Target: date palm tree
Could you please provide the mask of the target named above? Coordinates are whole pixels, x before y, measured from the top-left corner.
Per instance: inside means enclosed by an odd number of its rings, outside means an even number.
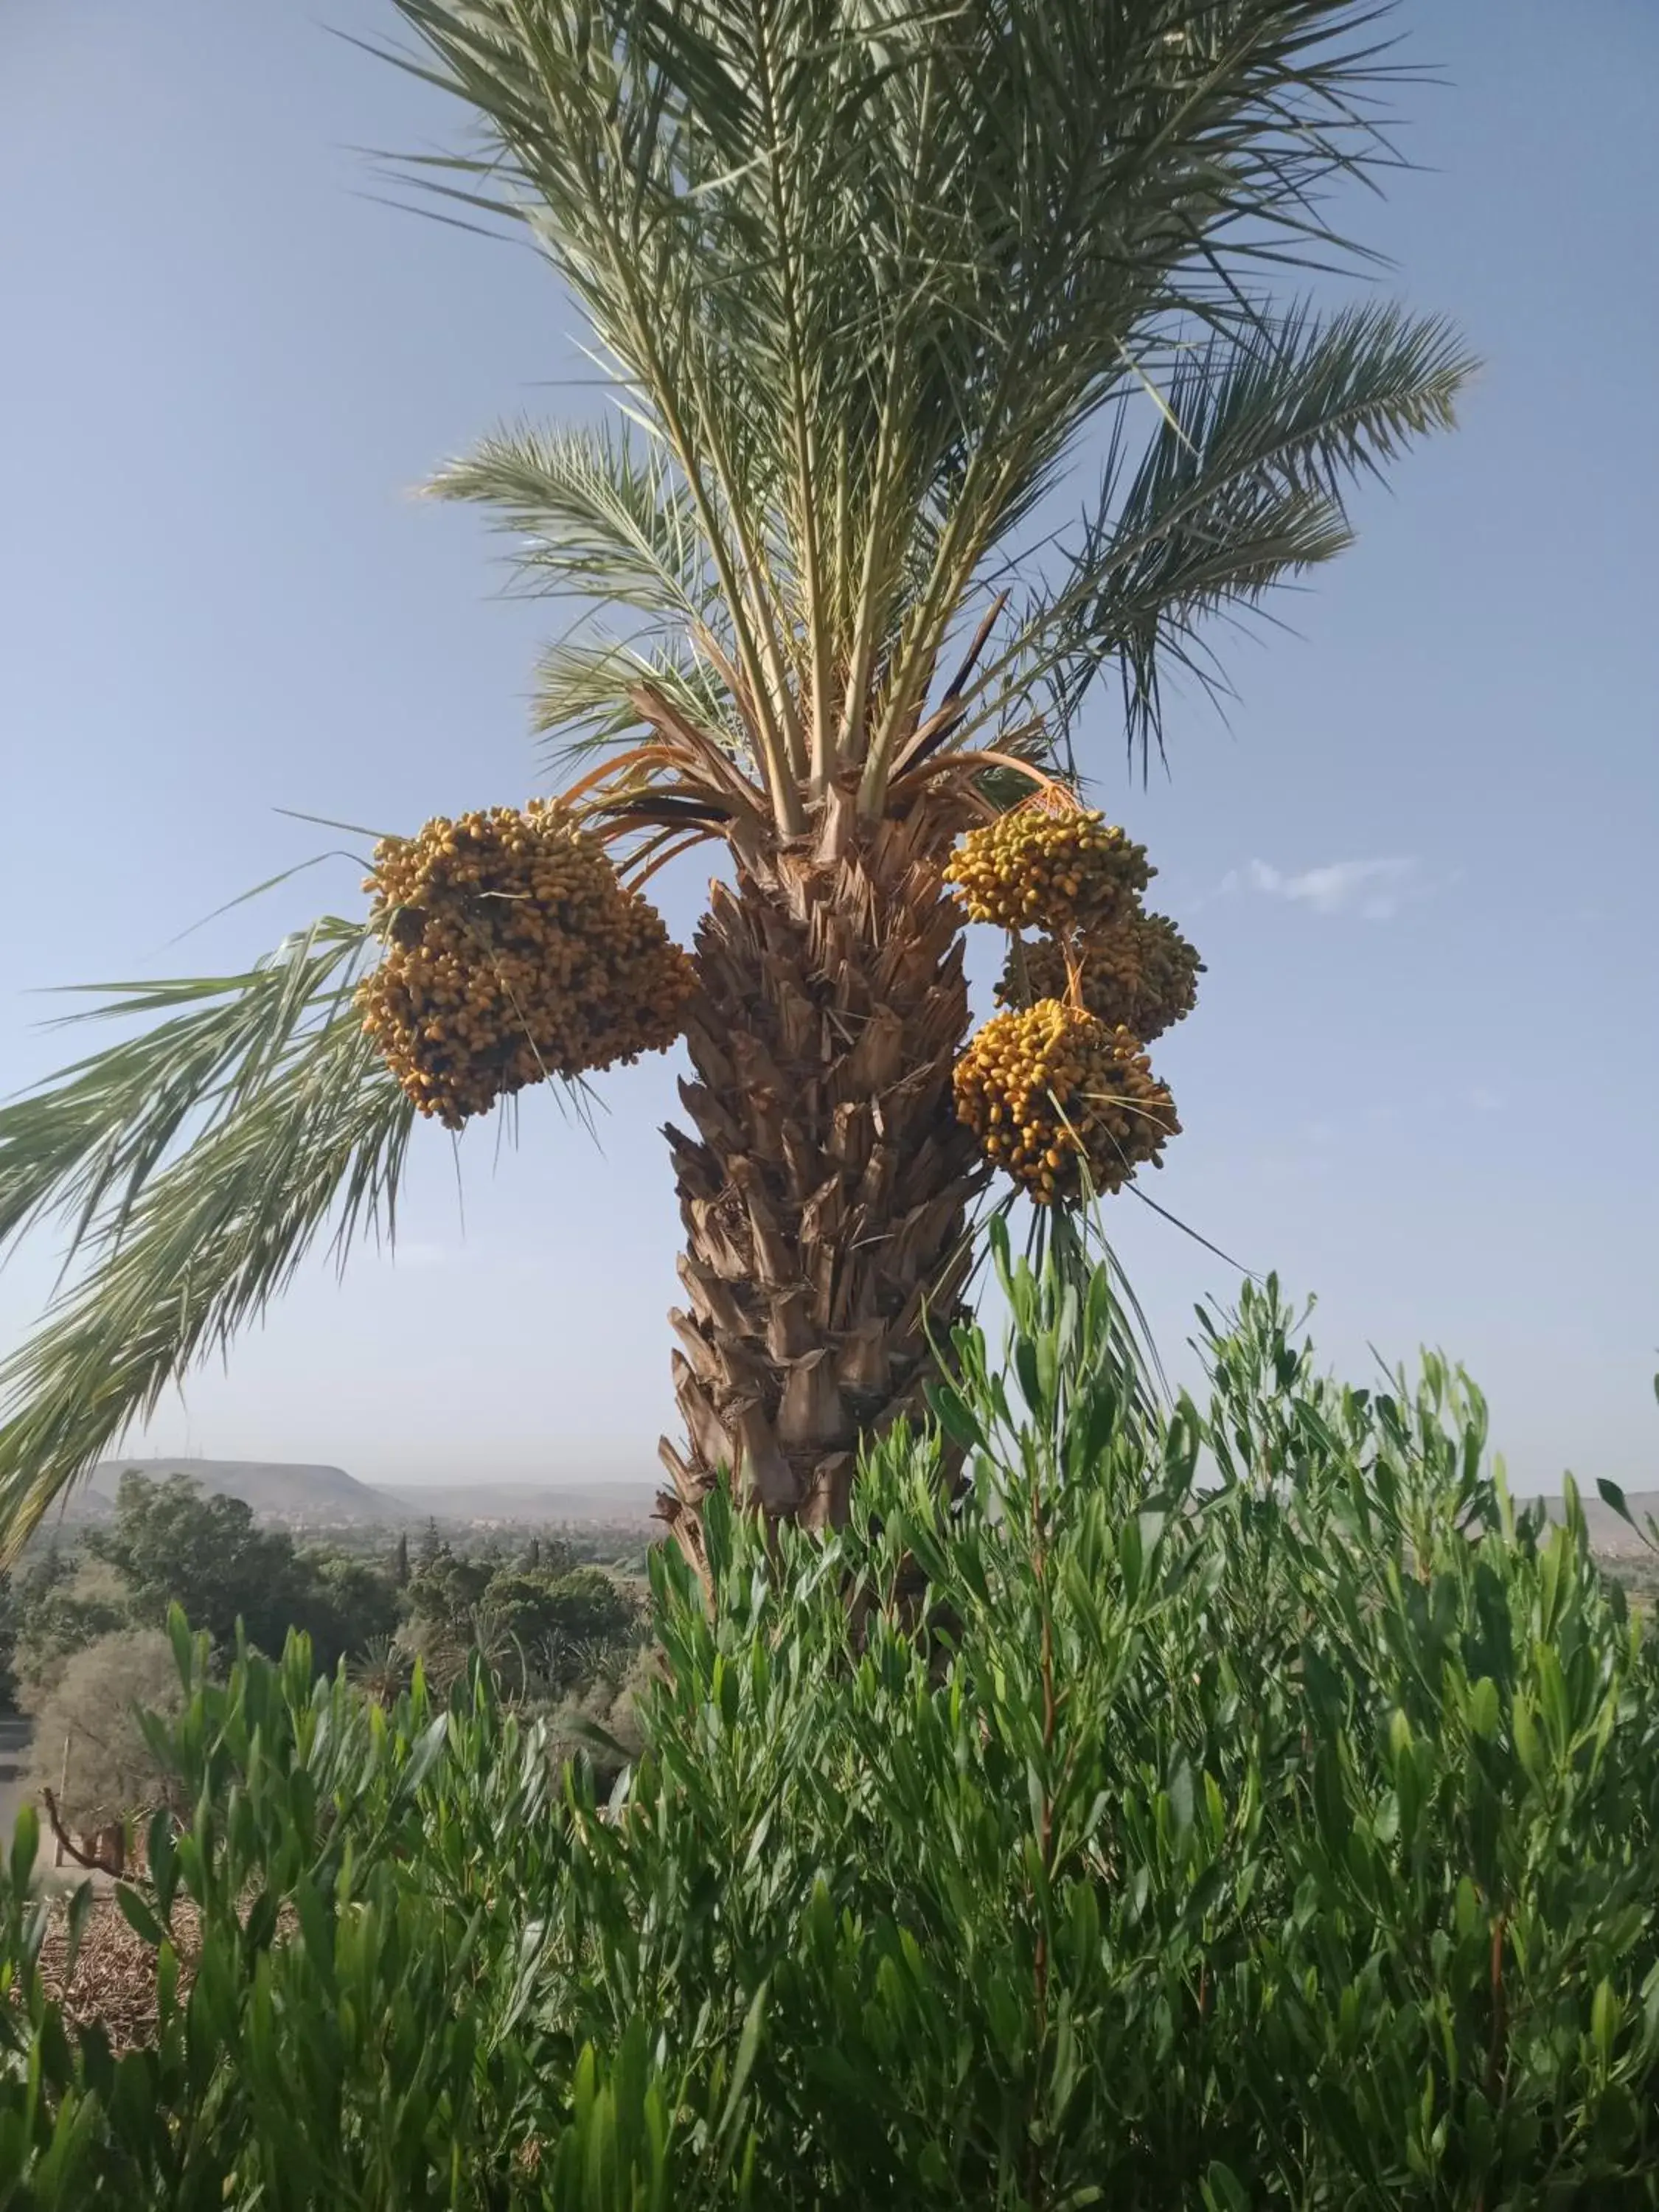
[[[918,1403],[936,1317],[961,1295],[968,1220],[990,1170],[952,1109],[951,1070],[969,1025],[960,913],[940,869],[963,827],[1075,773],[1073,746],[1103,720],[1144,763],[1162,742],[1170,677],[1220,683],[1202,635],[1346,547],[1350,489],[1450,417],[1469,362],[1450,329],[1376,297],[1320,307],[1308,293],[1359,262],[1331,210],[1391,159],[1382,106],[1401,76],[1370,0],[393,0],[409,39],[389,52],[470,110],[477,141],[405,172],[463,222],[521,226],[580,310],[616,404],[608,426],[507,427],[436,477],[438,496],[483,503],[512,536],[523,581],[580,609],[539,667],[537,720],[564,763],[565,793],[633,883],[698,841],[726,855],[693,945],[684,1127],[667,1132],[685,1234],[672,1364],[684,1433],[665,1443],[665,1515],[696,1560],[702,1500],[723,1467],[767,1515],[832,1525],[845,1513],[860,1437]],[[80,1060],[0,1115],[0,1237],[58,1214],[87,1264],[5,1372],[0,1506],[13,1544],[136,1417],[264,1307],[319,1239],[337,1251],[390,1226],[416,1111],[361,1024],[354,994],[382,942],[368,918],[328,917],[240,975],[112,988],[97,1013],[148,1018],[143,1033]]]

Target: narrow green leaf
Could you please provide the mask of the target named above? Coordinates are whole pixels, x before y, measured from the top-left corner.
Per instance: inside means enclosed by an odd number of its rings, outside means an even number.
[[[15,1816],[9,1861],[10,1881],[15,1895],[26,1896],[32,1883],[33,1869],[39,1849],[40,1820],[33,1802],[26,1798]]]
[[[160,1920],[147,1899],[130,1884],[123,1881],[115,1885],[116,1901],[123,1917],[143,1941],[158,1949],[168,1941],[167,1929]]]

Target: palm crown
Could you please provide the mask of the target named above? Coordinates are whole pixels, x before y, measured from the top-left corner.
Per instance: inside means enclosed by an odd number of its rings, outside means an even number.
[[[1165,672],[1219,681],[1200,633],[1347,544],[1346,489],[1450,415],[1468,362],[1449,329],[1380,301],[1322,313],[1286,293],[1297,272],[1353,258],[1327,212],[1331,188],[1390,159],[1377,108],[1395,74],[1376,7],[1351,0],[964,0],[944,11],[878,0],[395,0],[414,41],[395,58],[466,103],[481,131],[476,146],[406,172],[461,220],[524,225],[580,307],[617,404],[614,428],[507,428],[436,477],[437,495],[484,502],[510,533],[525,586],[580,602],[582,619],[541,662],[537,716],[567,761],[561,806],[636,888],[687,844],[717,840],[733,858],[695,946],[687,1133],[670,1132],[687,1240],[675,1373],[688,1439],[666,1445],[668,1516],[696,1557],[699,1501],[723,1464],[772,1512],[833,1520],[844,1510],[859,1436],[915,1404],[930,1362],[928,1319],[960,1291],[963,1221],[987,1168],[950,1095],[968,1012],[945,857],[960,830],[1038,791],[1069,789],[1081,708],[1097,673],[1116,674],[1130,747],[1162,744]],[[145,1036],[83,1061],[0,1115],[0,1237],[59,1210],[91,1264],[8,1369],[0,1497],[14,1542],[128,1422],[279,1290],[313,1241],[387,1227],[416,1108],[359,1024],[355,994],[380,946],[369,922],[329,919],[243,976],[120,988],[103,1010],[163,1017]]]

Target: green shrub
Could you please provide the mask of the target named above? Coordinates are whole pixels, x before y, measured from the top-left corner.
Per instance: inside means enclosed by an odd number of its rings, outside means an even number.
[[[200,1956],[187,1996],[163,1945],[155,2046],[112,2058],[96,2034],[65,2033],[31,1966],[43,1913],[25,1894],[32,1837],[20,1831],[0,1933],[15,1989],[0,2080],[0,2204],[404,2208],[1024,2207],[1629,2207],[1658,2204],[1659,1718],[1655,1650],[1593,1564],[1571,1490],[1564,1527],[1516,1510],[1484,1462],[1484,1408],[1463,1378],[1430,1358],[1415,1389],[1361,1393],[1322,1381],[1272,1285],[1210,1340],[1211,1403],[1152,1415],[1133,1388],[1104,1276],[1084,1284],[1007,1272],[1015,1329],[1004,1374],[969,1334],[938,1415],[972,1470],[965,1498],[942,1503],[937,1438],[892,1435],[877,1451],[853,1528],[830,1543],[787,1534],[769,1559],[755,1530],[717,1508],[708,1522],[720,1601],[712,1621],[672,1551],[652,1563],[666,1681],[644,1697],[645,1750],[600,1806],[587,1764],[556,1765],[541,1733],[499,1711],[480,1665],[439,1714],[417,1683],[388,1715],[311,1673],[298,1641],[278,1667],[245,1654],[222,1684],[177,1624],[189,1702],[154,1738],[198,1812],[184,1834],[155,1825],[152,1887],[125,1893],[128,1916],[155,1936],[185,1895],[200,1909]]]

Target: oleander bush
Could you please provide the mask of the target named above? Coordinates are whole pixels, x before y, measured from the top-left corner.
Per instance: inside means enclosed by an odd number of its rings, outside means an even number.
[[[606,1743],[573,1759],[499,1705],[478,1663],[440,1710],[421,1679],[387,1711],[313,1671],[302,1638],[276,1664],[244,1650],[225,1680],[176,1619],[183,1711],[148,1728],[194,1818],[151,1825],[147,1875],[120,1907],[155,1953],[155,2032],[118,2053],[96,2027],[70,2027],[37,1964],[49,1909],[30,1893],[33,1826],[21,1823],[3,1888],[0,2206],[483,2209],[860,2208],[1631,2207],[1659,2204],[1659,1679],[1654,1646],[1594,1565],[1571,1486],[1562,1526],[1516,1507],[1486,1458],[1484,1407],[1465,1377],[1431,1357],[1414,1385],[1359,1391],[1325,1380],[1273,1285],[1207,1333],[1208,1403],[1148,1404],[1106,1278],[1016,1267],[1001,1245],[1012,1325],[1006,1360],[964,1331],[930,1433],[894,1432],[876,1449],[845,1533],[763,1538],[722,1505],[709,1518],[714,1613],[671,1547],[653,1558],[661,1680],[640,1694],[643,1748],[602,1799]],[[939,1468],[959,1454],[969,1479],[953,1504]]]

